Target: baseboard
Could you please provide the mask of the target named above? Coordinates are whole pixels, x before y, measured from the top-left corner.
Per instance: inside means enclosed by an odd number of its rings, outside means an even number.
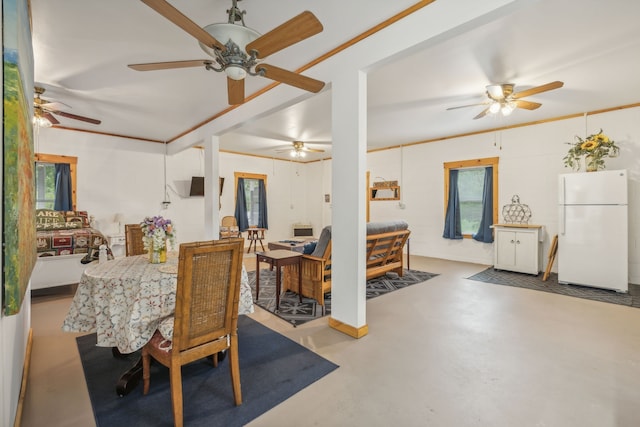
[[[331,317],[329,319],[329,326],[334,329],[338,330],[338,331],[343,333],[354,338],[360,338],[368,334],[368,325],[364,325],[358,328],[346,324]]]
[[[23,369],[20,392],[19,397],[14,424],[14,427],[20,427],[21,423],[21,419],[22,415],[27,386],[29,369],[30,369],[31,353],[33,341],[33,331],[30,327],[28,336]]]

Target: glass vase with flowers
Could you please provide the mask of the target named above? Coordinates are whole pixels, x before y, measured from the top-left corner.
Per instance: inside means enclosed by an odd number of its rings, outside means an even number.
[[[152,217],[147,217],[140,223],[143,233],[143,242],[144,248],[149,252],[149,258],[151,263],[166,263],[167,241],[169,241],[172,247],[175,243],[175,229],[170,219],[166,219],[161,216],[154,216]]]

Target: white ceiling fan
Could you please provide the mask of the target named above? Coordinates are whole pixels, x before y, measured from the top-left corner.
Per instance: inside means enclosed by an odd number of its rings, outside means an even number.
[[[285,152],[290,151],[290,156],[294,158],[299,159],[306,157],[306,153],[322,153],[326,151],[322,149],[312,148],[307,147],[303,141],[292,141],[292,147],[275,150],[278,152]]]
[[[490,114],[502,113],[505,117],[510,114],[517,108],[532,110],[539,108],[542,104],[535,102],[527,101],[520,99],[540,93],[560,88],[565,84],[559,80],[549,83],[518,92],[514,92],[515,83],[493,84],[486,86],[486,95],[488,99],[481,103],[467,105],[447,108],[447,110],[451,110],[481,105],[487,106],[484,110],[473,118],[478,119]]]

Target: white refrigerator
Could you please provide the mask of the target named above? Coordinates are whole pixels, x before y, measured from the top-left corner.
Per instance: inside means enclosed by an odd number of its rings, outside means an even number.
[[[568,283],[616,290],[620,292],[628,292],[628,219],[627,170],[607,170],[594,172],[563,174],[559,176],[559,215],[558,238],[558,283]]]

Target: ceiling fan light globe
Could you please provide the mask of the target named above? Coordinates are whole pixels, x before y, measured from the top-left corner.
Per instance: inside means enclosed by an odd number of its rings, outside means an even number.
[[[230,64],[224,70],[225,74],[231,79],[236,80],[241,80],[245,78],[247,74],[246,70],[243,68],[239,66]]]
[[[241,52],[245,52],[246,46],[249,43],[260,37],[260,33],[250,28],[238,24],[220,23],[216,23],[205,26],[203,29],[221,43],[225,45],[231,40],[236,45],[237,45]],[[215,50],[211,47],[207,46],[200,42],[201,48],[210,56],[216,58]]]
[[[33,125],[39,128],[47,128],[52,126],[51,122],[45,118],[40,116],[37,116],[33,118]]]
[[[490,112],[494,114],[500,111],[500,105],[498,102],[494,102],[490,105],[489,110]]]
[[[514,108],[514,107],[509,104],[505,104],[501,109],[501,112],[503,116],[507,116],[511,114],[513,112]]]
[[[495,85],[490,85],[486,86],[486,88],[487,92],[492,99],[503,99],[504,95],[502,85],[497,84]]]

